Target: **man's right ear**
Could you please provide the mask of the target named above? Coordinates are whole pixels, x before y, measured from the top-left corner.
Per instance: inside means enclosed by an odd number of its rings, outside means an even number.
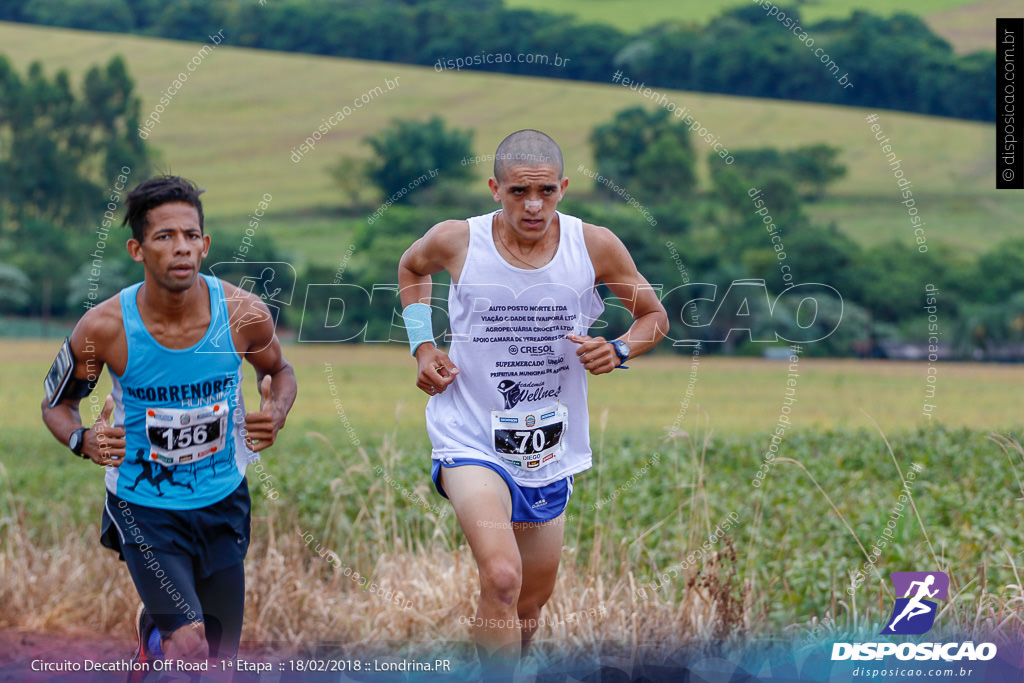
[[[134,238],[130,238],[126,244],[127,249],[130,256],[133,260],[140,263],[143,262],[142,246],[140,242]]]

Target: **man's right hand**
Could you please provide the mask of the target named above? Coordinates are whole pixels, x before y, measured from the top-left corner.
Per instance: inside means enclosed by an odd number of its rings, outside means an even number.
[[[108,395],[100,415],[94,424],[84,435],[83,452],[94,462],[101,465],[119,466],[123,463],[126,451],[125,431],[123,427],[114,427],[111,423],[111,417],[115,406],[112,396]]]
[[[427,342],[422,344],[417,348],[415,356],[418,363],[418,373],[416,385],[425,393],[431,396],[444,392],[460,372],[445,352],[437,348],[432,344]]]

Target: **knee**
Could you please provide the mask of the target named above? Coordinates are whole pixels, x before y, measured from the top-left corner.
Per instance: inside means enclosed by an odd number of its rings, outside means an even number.
[[[167,658],[174,659],[206,659],[209,655],[209,650],[206,638],[205,627],[202,622],[194,622],[185,625],[174,631],[169,638],[162,643],[162,647]]]
[[[490,561],[480,568],[481,592],[484,598],[494,598],[508,605],[512,605],[518,597],[522,583],[522,570],[520,564],[506,559]]]

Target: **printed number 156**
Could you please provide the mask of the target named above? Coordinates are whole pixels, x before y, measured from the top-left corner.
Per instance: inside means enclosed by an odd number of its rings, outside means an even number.
[[[194,444],[201,444],[206,442],[208,437],[206,424],[198,424],[191,427],[187,427],[177,430],[172,428],[168,428],[160,432],[160,436],[166,443],[167,450],[186,448]]]

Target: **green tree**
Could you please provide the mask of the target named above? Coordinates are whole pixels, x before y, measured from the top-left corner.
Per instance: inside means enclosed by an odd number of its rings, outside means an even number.
[[[29,0],[22,9],[23,16],[27,21],[43,24],[88,30],[122,32],[128,32],[134,27],[135,21],[131,10],[124,0]]]
[[[870,337],[871,321],[869,313],[862,307],[845,298],[839,298],[819,290],[812,299],[805,299],[798,301],[794,298],[780,301],[773,312],[775,328],[781,336],[791,339],[807,339],[816,340],[803,346],[809,356],[853,355],[855,345]]]
[[[780,175],[787,178],[802,198],[816,200],[823,196],[828,185],[845,176],[847,168],[836,160],[841,149],[821,143],[786,150],[771,148],[739,149],[731,152],[735,160],[730,169],[753,184],[763,183],[768,176]],[[712,163],[712,173],[724,171]]]
[[[827,186],[846,175],[847,167],[836,161],[841,149],[825,144],[813,144],[799,147],[784,153],[785,164],[790,171],[802,196],[809,199],[816,200],[823,198]]]
[[[1015,294],[1024,290],[1024,239],[1017,238],[1003,241],[990,250],[978,257],[977,268],[979,275],[977,279],[980,289],[976,292],[977,300],[984,303],[997,303],[1005,301]]]
[[[790,268],[796,283],[822,283],[834,287],[846,301],[856,301],[862,298],[863,283],[858,280],[857,265],[863,261],[862,250],[859,244],[833,225],[827,228],[807,226],[783,236],[786,256],[785,262]],[[776,265],[771,282],[777,282],[779,269]]]
[[[441,117],[434,116],[429,121],[397,120],[375,135],[363,139],[375,151],[375,157],[368,163],[367,175],[384,197],[395,203],[407,203],[413,190],[424,187],[441,178],[448,180],[470,179],[473,175],[472,169],[461,162],[472,153],[472,130],[447,129]]]
[[[691,86],[691,75],[695,49],[703,28],[692,24],[666,22],[648,28],[632,39],[615,55],[614,66],[637,80],[665,87],[682,89]]]
[[[772,237],[780,233],[784,238],[808,223],[795,187],[789,176],[777,171],[767,174],[759,174],[755,181],[741,176],[742,170],[735,170],[730,167],[712,163],[713,198],[717,200],[712,221],[717,227],[723,243],[723,250],[735,253],[748,249],[772,247]],[[718,157],[712,153],[712,161]]]
[[[611,122],[597,126],[589,136],[598,173],[620,187],[624,187],[639,200],[654,203],[674,197],[692,196],[696,186],[695,157],[688,128],[662,107],[649,113],[641,107],[633,107],[617,113]],[[595,187],[606,193],[615,193],[602,182],[595,180]]]
[[[163,0],[126,0],[134,18],[136,30],[143,32],[150,31],[160,15],[166,4]]]
[[[691,194],[696,185],[696,178],[694,170],[694,154],[687,135],[680,135],[681,130],[678,126],[676,130],[663,130],[660,134],[636,161],[634,183],[638,197],[653,202],[660,202]]]
[[[108,191],[122,167],[128,166],[137,176],[147,173],[148,155],[144,143],[137,134],[140,104],[122,58],[116,55],[105,68],[91,67],[84,78],[81,95],[76,95],[66,72],[61,71],[51,80],[46,76],[40,63],[32,63],[24,80],[14,72],[6,58],[0,57],[0,181],[0,213],[4,218],[3,232],[16,235],[28,220],[46,221],[62,227],[80,227],[94,220],[107,202]]]
[[[225,13],[218,3],[205,0],[179,0],[171,3],[165,3],[165,7],[157,14],[153,32],[165,37],[208,43],[210,36],[225,26]]]
[[[148,153],[137,132],[140,105],[123,60],[116,56],[104,67],[94,66],[87,71],[80,89],[75,89],[65,71],[48,78],[39,62],[31,65],[23,78],[4,57],[0,56],[0,260],[17,267],[31,282],[27,313],[61,314],[73,296],[68,292],[72,274],[98,242],[94,232],[104,220],[113,223],[116,219],[103,213],[120,209],[127,186],[115,191],[119,175],[139,178],[148,174]]]
[[[341,191],[346,200],[348,205],[355,205],[359,202],[367,177],[367,161],[352,157],[343,157],[327,168],[328,175],[332,178],[335,184]]]
[[[16,266],[6,263],[0,263],[0,312],[7,313],[23,313],[27,308],[30,300],[29,293],[31,286],[29,278]]]
[[[68,295],[65,306],[70,310],[89,308],[116,294],[123,288],[140,279],[142,275],[141,270],[127,255],[125,251],[107,253],[102,261],[101,273],[99,277],[92,275],[93,261],[85,261],[70,278],[67,284]]]
[[[862,257],[852,270],[853,280],[862,287],[862,302],[876,320],[893,323],[919,314],[924,283],[930,282],[939,268],[927,254],[921,254],[911,245],[893,241],[888,243],[876,245],[865,250]]]
[[[954,352],[960,355],[979,359],[1001,355],[1000,348],[1011,344],[1020,345],[1024,342],[1024,292],[1018,292],[1007,300],[991,304],[970,306],[954,327],[952,337]]]

